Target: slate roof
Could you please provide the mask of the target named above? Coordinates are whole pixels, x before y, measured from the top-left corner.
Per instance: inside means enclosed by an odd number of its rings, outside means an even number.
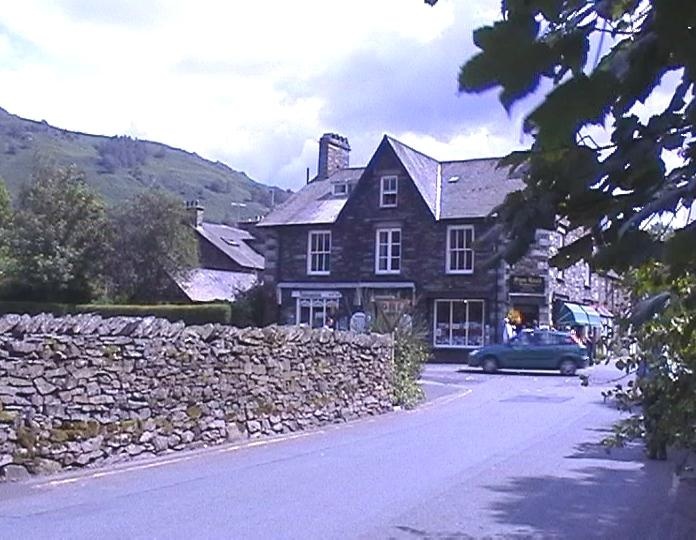
[[[437,191],[438,175],[440,164],[438,161],[386,135],[385,138],[391,146],[404,167],[416,186],[421,195],[434,216],[437,216]]]
[[[199,226],[195,228],[196,232],[210,242],[227,256],[243,267],[255,270],[262,270],[264,267],[264,257],[251,248],[247,241],[253,240],[253,236],[247,231],[224,225],[204,222]]]
[[[348,197],[333,196],[333,184],[340,182],[352,181],[356,182],[362,175],[364,168],[346,168],[335,172],[326,180],[315,180],[309,183],[261,220],[257,226],[291,225],[310,224],[329,224],[335,221],[346,202]]]
[[[522,189],[524,185],[522,179],[509,174],[509,169],[496,167],[500,158],[489,158],[441,162],[400,142],[385,134],[383,142],[390,146],[412,180],[436,220],[486,217],[497,206],[503,202],[507,194]],[[316,180],[309,183],[282,205],[266,216],[257,226],[267,226],[305,224],[331,224],[335,221],[343,208],[347,199],[334,197],[331,192],[334,182],[349,180],[358,182],[366,168],[350,168],[337,171],[326,180]]]
[[[179,287],[190,300],[196,302],[207,302],[221,300],[233,300],[241,293],[253,287],[258,282],[255,274],[251,273],[209,269],[205,268],[197,268],[188,273],[186,278],[179,277],[174,279]]]
[[[485,217],[497,206],[503,202],[507,194],[524,188],[524,182],[519,178],[511,177],[508,168],[497,168],[499,158],[486,158],[462,161],[443,162],[441,173],[441,192],[440,219],[470,218]],[[450,181],[455,177],[459,178],[455,181]]]

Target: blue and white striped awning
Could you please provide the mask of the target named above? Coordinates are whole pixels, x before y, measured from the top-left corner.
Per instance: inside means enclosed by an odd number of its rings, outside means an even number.
[[[561,308],[557,322],[557,326],[594,326],[601,327],[602,325],[600,313],[591,306],[585,306],[569,302],[564,302]]]

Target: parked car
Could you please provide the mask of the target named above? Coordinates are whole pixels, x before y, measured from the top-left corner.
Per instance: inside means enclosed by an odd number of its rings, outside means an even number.
[[[581,369],[589,366],[589,356],[587,348],[578,344],[568,333],[546,330],[522,331],[507,344],[490,345],[471,351],[468,358],[468,365],[482,368],[484,372],[492,373],[500,369],[523,369],[558,370],[565,375],[573,375],[577,369]]]

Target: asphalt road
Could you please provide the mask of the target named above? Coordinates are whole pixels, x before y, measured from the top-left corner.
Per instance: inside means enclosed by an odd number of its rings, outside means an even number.
[[[488,375],[451,366],[429,366],[423,380],[430,401],[417,410],[399,412],[275,440],[170,455],[163,459],[78,474],[0,485],[0,539],[144,538],[270,538],[462,539],[479,538],[649,539],[696,538],[696,484],[679,480],[674,474],[678,454],[666,462],[645,462],[641,448],[633,447],[606,454],[597,444],[619,413],[601,401],[600,389],[611,385],[616,372],[601,368],[590,369],[590,387],[580,387],[577,379],[553,374],[516,374]]]

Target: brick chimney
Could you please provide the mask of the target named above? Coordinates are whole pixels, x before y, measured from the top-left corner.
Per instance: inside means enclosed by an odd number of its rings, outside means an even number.
[[[317,180],[324,180],[337,170],[349,167],[349,154],[351,149],[347,138],[334,133],[325,133],[321,138],[319,142],[319,152],[317,176]]]
[[[198,200],[192,200],[190,201],[186,201],[186,209],[189,219],[189,224],[194,227],[200,227],[203,221],[203,213],[204,209]]]

